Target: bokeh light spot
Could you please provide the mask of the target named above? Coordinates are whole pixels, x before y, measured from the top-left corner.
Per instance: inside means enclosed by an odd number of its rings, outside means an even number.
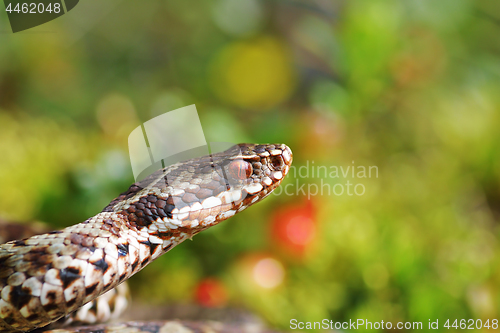
[[[306,245],[310,243],[314,239],[315,233],[315,227],[314,223],[311,218],[303,216],[298,216],[291,219],[286,226],[286,230],[288,238],[292,243],[299,245]]]
[[[225,288],[223,284],[217,280],[212,278],[208,278],[201,281],[198,285],[196,291],[196,298],[199,304],[206,307],[218,307],[222,306],[226,303],[227,299],[227,293]]]
[[[283,265],[275,259],[271,258],[265,258],[258,261],[255,265],[253,269],[253,277],[255,282],[260,286],[267,289],[271,289],[277,287],[283,282],[285,273]]]
[[[242,107],[264,109],[275,105],[287,99],[290,95],[295,85],[295,77],[289,52],[279,41],[273,38],[268,37],[258,39],[251,42],[239,42],[231,44],[218,53],[214,60],[211,70],[211,86],[221,99]]]

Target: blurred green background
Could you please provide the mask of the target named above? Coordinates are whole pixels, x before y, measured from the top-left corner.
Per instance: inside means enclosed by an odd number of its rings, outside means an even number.
[[[127,147],[128,133],[143,122],[172,109],[196,103],[207,141],[287,143],[294,153],[294,168],[286,179],[288,192],[273,197],[174,249],[131,280],[135,299],[153,304],[196,303],[206,307],[245,308],[263,318],[271,328],[288,330],[290,318],[305,321],[364,319],[384,322],[471,319],[498,319],[500,315],[500,226],[500,2],[463,0],[349,0],[279,0],[81,1],[71,12],[49,23],[12,35],[5,12],[0,4],[0,207],[2,218],[21,221],[41,220],[59,228],[79,222],[95,214],[133,182]],[[368,174],[368,166],[376,166],[377,173]],[[357,173],[366,166],[366,177]]]

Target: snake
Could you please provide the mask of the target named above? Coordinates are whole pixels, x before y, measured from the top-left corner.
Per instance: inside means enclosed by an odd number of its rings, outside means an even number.
[[[289,147],[284,144],[244,144],[235,145],[224,151],[176,163],[163,168],[135,183],[113,200],[99,213],[78,224],[63,229],[8,242],[0,246],[0,332],[29,332],[66,318],[115,288],[156,259],[187,239],[233,216],[265,198],[278,187],[290,169],[293,156]],[[196,323],[187,324],[185,331],[176,326],[181,324],[175,321],[147,323],[122,323],[113,329],[104,327],[90,328],[79,328],[74,332],[203,332]],[[210,332],[224,332],[207,323]]]

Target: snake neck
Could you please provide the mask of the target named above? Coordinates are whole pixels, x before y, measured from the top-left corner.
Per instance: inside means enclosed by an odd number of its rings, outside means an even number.
[[[54,232],[0,245],[0,263],[2,267],[0,279],[2,319],[0,323],[0,331],[29,331],[57,320],[69,314],[108,291],[114,288],[161,255],[192,235],[182,232],[167,235],[151,232],[147,229],[133,227],[123,214],[112,212],[103,212],[79,224]],[[29,263],[27,271],[21,267]],[[11,327],[9,323],[16,323]]]

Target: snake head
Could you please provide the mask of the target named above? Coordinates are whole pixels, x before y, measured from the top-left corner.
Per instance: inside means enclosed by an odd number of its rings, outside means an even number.
[[[189,237],[236,214],[266,197],[279,185],[290,169],[292,161],[292,152],[285,144],[238,144],[224,151],[174,164],[156,172],[142,182],[132,185],[130,189],[119,197],[116,205],[110,208],[125,216],[126,220],[138,229],[147,228],[148,234],[155,233],[162,239],[166,238],[161,235],[170,235],[182,232]]]

